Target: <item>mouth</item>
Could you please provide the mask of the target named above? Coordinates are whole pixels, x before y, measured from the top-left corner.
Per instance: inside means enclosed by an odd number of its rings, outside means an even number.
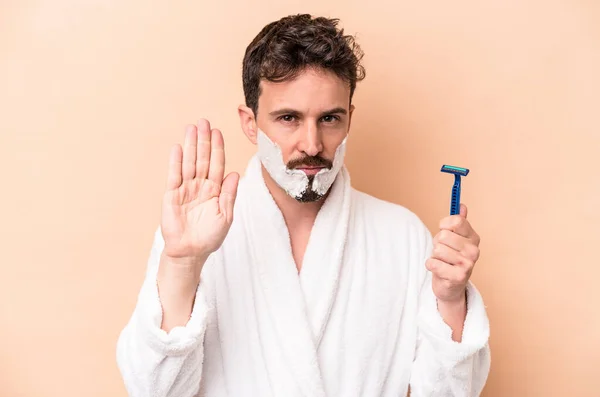
[[[306,175],[310,176],[312,175],[316,175],[320,170],[325,169],[328,167],[318,166],[320,167],[314,166],[302,166],[295,169],[297,169],[303,171]]]

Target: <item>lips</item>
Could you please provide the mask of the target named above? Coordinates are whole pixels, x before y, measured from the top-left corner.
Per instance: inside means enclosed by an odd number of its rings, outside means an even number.
[[[315,175],[321,170],[327,168],[325,167],[299,167],[296,169],[298,169],[304,172],[305,174],[310,175]]]

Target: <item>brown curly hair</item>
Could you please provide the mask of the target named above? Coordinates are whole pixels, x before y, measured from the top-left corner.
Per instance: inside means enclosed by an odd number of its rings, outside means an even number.
[[[364,68],[361,64],[363,53],[353,36],[345,35],[343,29],[337,29],[339,20],[322,17],[313,18],[310,14],[299,14],[285,17],[269,24],[264,27],[248,46],[244,55],[242,77],[246,106],[252,109],[256,117],[258,110],[258,99],[260,95],[260,83],[262,79],[273,82],[280,82],[292,80],[308,66],[331,71],[350,85],[350,102],[354,93],[357,81],[363,80],[366,74]]]

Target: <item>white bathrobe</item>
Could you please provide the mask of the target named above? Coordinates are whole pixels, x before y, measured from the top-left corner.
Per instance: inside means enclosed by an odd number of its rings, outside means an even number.
[[[117,362],[129,394],[134,397],[169,396],[342,397],[405,396],[410,384],[411,396],[478,396],[486,381],[490,367],[489,324],[482,298],[472,283],[467,286],[467,314],[461,343],[452,342],[451,331],[439,314],[425,262],[432,249],[431,235],[419,218],[403,207],[377,199],[352,188],[347,170],[343,168],[316,219],[299,275],[293,260],[289,236],[283,217],[264,184],[258,159],[254,157],[240,183],[232,227],[221,248],[211,255],[203,269],[191,317],[188,323],[167,333],[160,328],[162,313],[156,282],[157,267],[164,242],[158,229],[151,252],[146,277],[130,320],[120,335],[117,346]]]

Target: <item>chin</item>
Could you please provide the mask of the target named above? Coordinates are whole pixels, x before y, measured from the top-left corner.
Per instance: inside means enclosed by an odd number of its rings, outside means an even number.
[[[320,194],[313,190],[314,174],[309,177],[309,183],[305,191],[298,197],[294,197],[298,202],[305,203],[310,203],[317,202],[323,199],[327,195],[327,191],[325,194]]]
[[[312,190],[306,190],[298,197],[294,197],[298,202],[305,203],[319,202],[325,195],[318,194],[318,193]]]

